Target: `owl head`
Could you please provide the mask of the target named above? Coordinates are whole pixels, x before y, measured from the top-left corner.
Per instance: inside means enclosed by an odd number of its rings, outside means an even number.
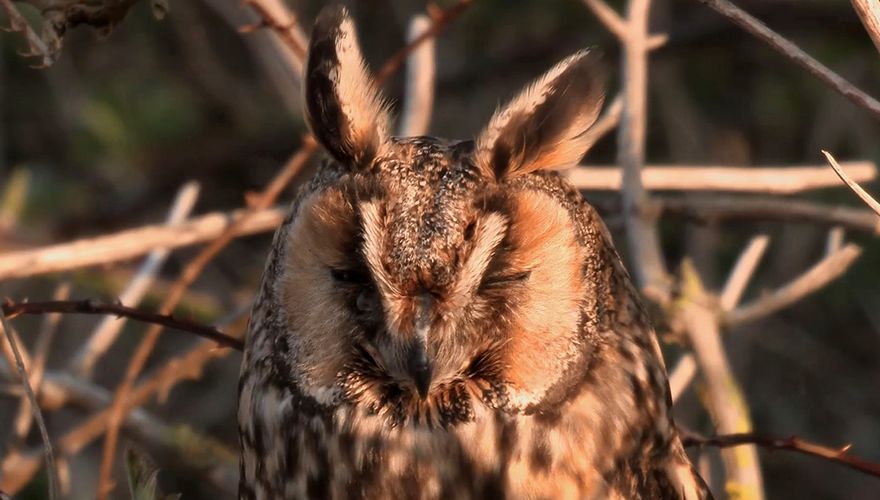
[[[356,405],[387,416],[392,423],[419,422],[450,424],[469,418],[476,405],[525,409],[554,393],[583,348],[582,326],[590,295],[584,273],[594,260],[589,242],[597,237],[595,227],[586,223],[581,196],[552,170],[575,165],[592,143],[591,129],[604,99],[597,56],[584,50],[560,62],[497,111],[475,141],[450,141],[428,137],[394,137],[389,134],[390,111],[362,58],[352,22],[343,8],[328,8],[318,16],[311,38],[305,74],[305,112],[310,129],[330,155],[311,184],[301,193],[276,243],[277,268],[269,287],[278,326],[264,333],[266,353],[280,376],[323,405]]]

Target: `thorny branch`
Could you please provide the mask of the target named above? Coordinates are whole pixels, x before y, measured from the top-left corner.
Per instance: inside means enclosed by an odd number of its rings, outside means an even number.
[[[784,438],[754,433],[740,433],[710,436],[703,436],[687,432],[682,437],[682,441],[685,447],[698,447],[709,446],[723,448],[752,444],[771,449],[788,450],[824,459],[876,477],[880,477],[880,463],[875,463],[853,456],[848,453],[852,446],[848,444],[839,448],[832,448],[807,441],[795,436]]]

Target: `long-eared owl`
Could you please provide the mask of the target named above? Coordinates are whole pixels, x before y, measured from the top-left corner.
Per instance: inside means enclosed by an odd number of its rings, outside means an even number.
[[[392,137],[386,104],[362,59],[352,22],[343,8],[326,8],[313,28],[305,72],[305,115],[313,134],[330,155],[310,183],[303,187],[275,238],[250,323],[241,375],[238,417],[241,447],[240,498],[703,498],[709,495],[684,452],[672,420],[667,376],[654,331],[599,215],[556,170],[574,165],[591,145],[590,129],[605,99],[600,66],[593,51],[581,51],[560,62],[497,111],[475,141],[450,141],[429,137]]]

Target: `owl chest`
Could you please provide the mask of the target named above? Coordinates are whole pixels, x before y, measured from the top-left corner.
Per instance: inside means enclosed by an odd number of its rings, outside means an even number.
[[[402,499],[469,498],[590,498],[602,489],[602,477],[584,445],[588,438],[582,433],[577,443],[569,432],[577,428],[562,420],[552,425],[527,416],[504,414],[485,409],[476,412],[474,420],[445,429],[404,425],[391,427],[383,416],[345,407],[326,413],[311,413],[297,410],[294,405],[281,401],[274,410],[254,414],[250,432],[243,433],[242,498],[398,498]],[[270,409],[264,400],[259,406]]]

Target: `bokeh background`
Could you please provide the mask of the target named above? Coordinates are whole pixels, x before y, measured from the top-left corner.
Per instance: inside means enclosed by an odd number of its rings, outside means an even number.
[[[189,179],[202,184],[196,213],[241,207],[247,192],[260,190],[299,145],[306,131],[300,111],[300,83],[279,61],[265,29],[244,35],[238,31],[255,17],[236,0],[177,0],[163,22],[154,20],[145,1],[135,6],[112,34],[100,40],[88,27],[69,32],[60,59],[49,69],[35,69],[15,52],[23,46],[17,34],[0,35],[0,253],[163,221],[177,189]],[[695,0],[655,0],[652,7],[652,31],[668,33],[668,43],[650,56],[647,157],[649,163],[708,165],[821,165],[820,149],[832,150],[838,159],[880,160],[880,125],[868,114]],[[786,436],[794,434],[833,446],[852,442],[854,454],[880,462],[880,240],[854,232],[846,237],[864,246],[863,256],[842,278],[793,307],[727,335],[725,341],[758,431]],[[441,34],[436,43],[436,104],[430,133],[453,138],[471,138],[485,123],[497,105],[561,58],[585,46],[599,46],[611,71],[609,96],[618,88],[619,45],[579,0],[479,0]],[[710,288],[719,288],[742,246],[758,231],[772,236],[770,247],[746,295],[751,298],[798,275],[823,255],[828,229],[805,223],[745,221],[705,224],[671,218],[662,220],[662,241],[671,269],[690,255]],[[880,96],[880,58],[849,3],[841,0],[739,0],[735,2],[873,96]],[[200,379],[176,385],[164,402],[152,402],[145,408],[173,428],[208,434],[237,454],[235,411],[239,353],[231,353],[208,364]],[[177,312],[211,323],[247,306],[258,284],[271,235],[238,238],[207,268]],[[878,496],[880,481],[829,463],[789,452],[760,452],[768,498],[870,499]],[[403,44],[410,17],[425,10],[425,2],[413,0],[344,1],[356,19],[365,56],[375,68]],[[137,262],[0,282],[0,294],[15,298],[48,299],[61,281],[71,282],[73,298],[116,297],[137,268]],[[185,498],[233,498],[234,490],[220,491],[204,471],[176,461],[173,453],[141,443],[161,467],[160,482],[166,492],[182,492]],[[49,369],[63,369],[97,322],[96,317],[64,317],[49,358]],[[113,390],[145,326],[132,322],[96,370],[95,383]],[[70,460],[73,498],[93,498],[101,449],[100,440]],[[699,383],[676,406],[681,424],[711,434],[711,423],[701,405]],[[198,249],[175,250],[142,307],[155,308],[171,281]],[[166,332],[147,369],[198,341],[185,334]],[[9,425],[19,400],[0,395],[0,457],[15,445]],[[58,436],[91,413],[75,407],[47,414],[50,435]],[[849,190],[837,188],[804,193],[797,197],[834,204],[861,206]],[[590,153],[584,163],[609,164],[615,161],[615,134],[608,134]],[[286,2],[307,27],[325,2],[291,0]],[[15,319],[26,345],[32,345],[40,318]],[[402,98],[404,71],[387,82],[385,92],[399,103]],[[19,498],[45,498],[46,480],[40,475]],[[616,194],[586,192],[599,206],[615,206]],[[117,465],[117,498],[125,495],[121,466]],[[672,367],[679,350],[670,347],[668,364]],[[614,237],[627,254],[619,228]],[[312,165],[294,183],[308,179]],[[38,20],[25,4],[21,12]],[[34,431],[27,443],[39,446]],[[864,186],[880,193],[877,182]]]

